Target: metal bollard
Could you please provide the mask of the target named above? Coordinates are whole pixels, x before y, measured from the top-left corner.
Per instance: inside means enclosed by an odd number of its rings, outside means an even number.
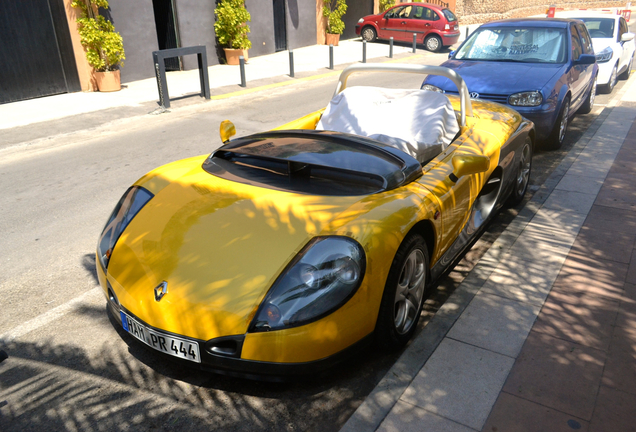
[[[329,49],[329,69],[333,70],[334,69],[333,50],[333,44],[330,44]]]
[[[362,63],[366,63],[366,41],[363,40],[362,43],[363,54],[362,55]]]
[[[289,76],[292,77],[294,77],[294,65],[293,54],[293,50],[289,50],[289,58],[290,72]]]
[[[413,35],[413,43],[412,52],[415,53],[416,53],[417,35],[415,32]]]
[[[465,38],[467,39],[469,35],[469,27],[466,27],[466,34]]]
[[[239,64],[240,68],[241,82],[240,86],[242,87],[246,87],[245,68],[245,61],[244,56],[239,56]]]
[[[394,38],[392,37],[390,37],[389,44],[389,58],[393,58],[393,46]]]

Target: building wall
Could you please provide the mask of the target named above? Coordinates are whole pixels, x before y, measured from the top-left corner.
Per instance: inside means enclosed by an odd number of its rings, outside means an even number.
[[[216,45],[216,37],[214,29],[215,16],[214,12],[215,8],[215,1],[187,0],[178,0],[175,1],[180,40],[180,46],[183,47],[202,45],[206,46],[206,53],[208,62],[208,66],[219,64],[219,58]],[[182,56],[184,70],[198,69],[198,61],[196,55]]]
[[[121,82],[127,82],[151,77],[155,75],[152,57],[152,51],[158,50],[157,37],[152,0],[109,0],[110,10],[109,14],[117,32],[122,35],[126,58],[124,65],[121,69]]]
[[[315,0],[286,0],[287,12],[287,31],[288,49],[293,49],[316,44],[316,35],[314,30],[316,25],[315,8]]]
[[[273,0],[246,0],[245,4],[251,16],[250,29],[248,36],[252,44],[252,48],[248,51],[251,57],[268,54],[275,52],[275,46],[273,20]]]

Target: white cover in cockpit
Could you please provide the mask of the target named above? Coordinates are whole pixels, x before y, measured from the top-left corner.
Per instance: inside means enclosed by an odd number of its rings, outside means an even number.
[[[315,130],[327,130],[353,134],[372,138],[402,150],[422,163],[432,159],[450,144],[460,129],[452,104],[446,95],[433,91],[405,89],[394,89],[360,86],[356,86],[343,90],[331,100]]]

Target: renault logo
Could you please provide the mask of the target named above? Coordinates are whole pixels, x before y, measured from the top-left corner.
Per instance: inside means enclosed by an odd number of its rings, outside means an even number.
[[[155,299],[158,303],[168,291],[167,288],[167,283],[168,282],[164,281],[156,287],[155,286],[154,290]]]
[[[475,92],[470,92],[469,94],[471,98],[475,99],[479,98],[479,93]]]

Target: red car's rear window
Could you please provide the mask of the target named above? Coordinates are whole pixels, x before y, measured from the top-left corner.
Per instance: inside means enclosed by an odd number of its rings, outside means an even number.
[[[442,11],[448,22],[458,21],[457,20],[457,19],[453,12],[448,9],[443,9]]]

